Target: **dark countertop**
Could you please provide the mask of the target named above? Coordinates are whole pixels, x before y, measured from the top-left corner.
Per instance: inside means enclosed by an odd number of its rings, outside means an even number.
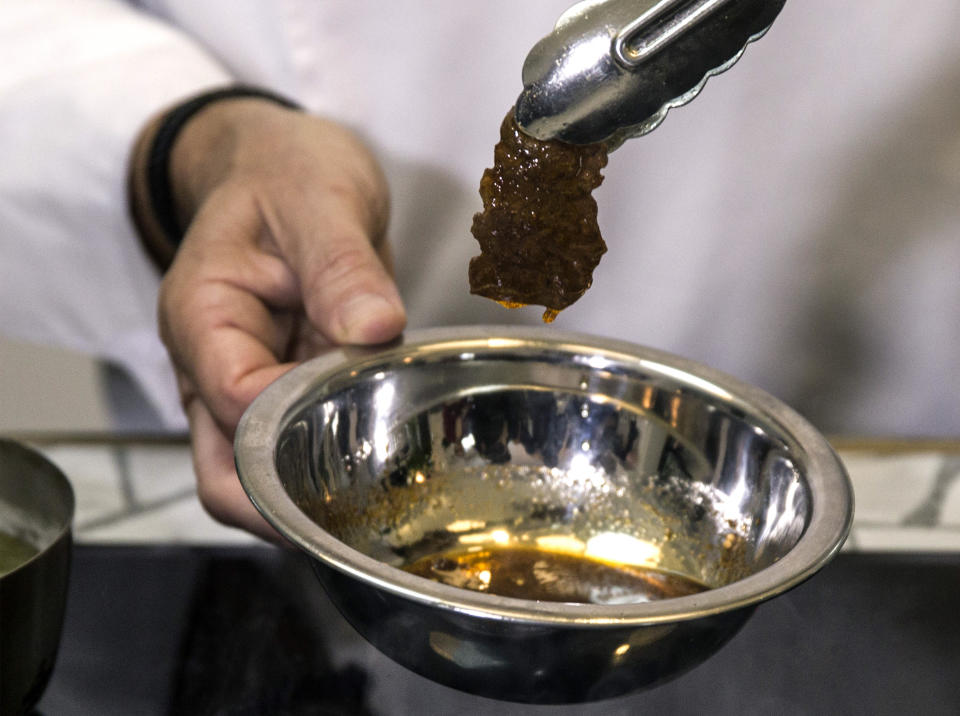
[[[78,545],[75,550],[66,621],[56,670],[37,711],[45,716],[97,715],[208,714],[625,714],[955,714],[960,712],[960,554],[843,554],[807,583],[760,607],[741,632],[712,659],[679,679],[648,692],[585,706],[533,707],[508,704],[461,694],[412,674],[369,647],[333,609],[303,557],[264,546],[207,547],[130,547]]]

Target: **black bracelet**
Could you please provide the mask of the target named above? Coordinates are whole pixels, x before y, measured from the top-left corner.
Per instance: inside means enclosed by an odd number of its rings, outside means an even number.
[[[174,247],[178,247],[184,234],[177,220],[170,177],[170,157],[173,146],[179,134],[188,121],[203,108],[215,102],[232,98],[262,98],[291,109],[302,109],[298,104],[284,97],[263,89],[239,85],[203,93],[173,108],[161,120],[152,142],[147,160],[147,186],[149,200],[153,214],[166,237]]]

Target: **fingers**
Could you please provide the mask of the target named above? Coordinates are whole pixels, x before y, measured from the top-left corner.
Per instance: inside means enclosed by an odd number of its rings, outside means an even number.
[[[299,287],[295,277],[280,259],[258,249],[251,241],[238,238],[256,234],[260,225],[257,213],[243,212],[243,202],[232,211],[221,213],[216,201],[211,201],[212,211],[203,209],[162,285],[159,307],[161,335],[177,368],[189,377],[189,382],[211,411],[225,435],[230,436],[243,411],[261,390],[291,367],[280,363],[289,344],[292,327],[291,318],[272,306],[298,306]]]
[[[390,340],[402,331],[407,318],[387,262],[389,254],[383,242],[387,211],[387,188],[375,161],[350,132],[293,112],[265,117],[259,107],[256,114],[266,124],[241,124],[234,127],[237,139],[223,176],[205,192],[160,291],[159,316],[161,335],[177,368],[183,402],[189,419],[201,502],[214,518],[273,540],[279,539],[247,499],[235,472],[231,440],[242,413],[267,385],[326,343],[370,344]]]
[[[235,470],[232,444],[219,429],[209,412],[200,400],[195,399],[188,402],[185,406],[191,430],[194,467],[197,477],[198,496],[206,511],[219,522],[245,530],[277,544],[287,544],[285,540],[266,522],[253,505],[242,488]]]
[[[288,338],[269,311],[255,296],[230,284],[221,282],[201,282],[180,301],[179,319],[163,320],[168,336],[167,340],[175,365],[188,375],[197,392],[213,413],[225,434],[229,437],[247,406],[270,383],[291,367],[290,363],[280,363],[278,359]]]

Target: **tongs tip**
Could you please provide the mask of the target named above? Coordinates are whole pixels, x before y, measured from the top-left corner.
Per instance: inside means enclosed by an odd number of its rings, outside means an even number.
[[[693,100],[709,77],[729,69],[739,58],[747,44],[765,34],[786,0],[584,0],[563,13],[552,33],[538,42],[527,56],[523,69],[524,89],[516,101],[515,117],[519,127],[527,134],[541,140],[556,139],[575,144],[606,143],[610,152],[629,138],[646,134],[660,124],[670,109]]]

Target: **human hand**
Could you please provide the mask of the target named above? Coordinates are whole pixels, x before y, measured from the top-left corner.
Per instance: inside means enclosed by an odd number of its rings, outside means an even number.
[[[384,178],[373,156],[354,135],[340,125],[259,99],[237,98],[212,104],[190,120],[178,136],[171,155],[170,174],[177,215],[187,231],[162,282],[159,303],[159,330],[175,367],[181,397],[189,421],[199,497],[206,510],[218,520],[277,541],[278,536],[253,507],[240,486],[233,462],[232,436],[243,411],[262,389],[290,368],[329,344],[370,344],[389,340],[401,332],[406,321],[403,306],[390,274],[390,255],[384,239],[388,212],[388,194]]]

